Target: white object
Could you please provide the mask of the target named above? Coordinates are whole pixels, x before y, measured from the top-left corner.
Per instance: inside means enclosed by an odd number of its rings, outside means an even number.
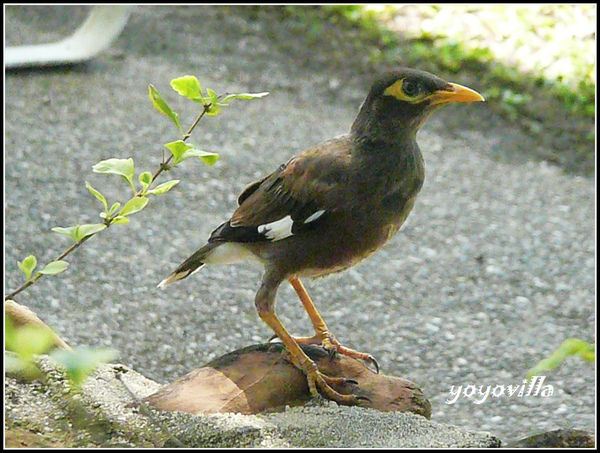
[[[121,32],[127,23],[132,6],[104,6],[94,6],[84,24],[69,37],[56,43],[7,47],[5,51],[5,68],[13,68],[77,63],[90,59],[109,46]]]

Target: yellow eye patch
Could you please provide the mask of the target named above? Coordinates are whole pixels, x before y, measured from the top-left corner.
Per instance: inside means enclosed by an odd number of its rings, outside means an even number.
[[[409,94],[405,92],[405,87],[406,79],[405,78],[398,80],[388,87],[383,93],[385,95],[392,96],[401,101],[412,103],[416,103],[421,101],[425,97],[424,93],[420,90],[413,83],[416,93],[414,94]]]

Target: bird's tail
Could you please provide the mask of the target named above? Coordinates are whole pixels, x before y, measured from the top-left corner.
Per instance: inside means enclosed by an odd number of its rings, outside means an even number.
[[[209,243],[197,251],[179,266],[167,277],[158,284],[158,287],[163,287],[167,285],[186,278],[197,271],[205,265],[206,256],[218,245],[214,243]]]

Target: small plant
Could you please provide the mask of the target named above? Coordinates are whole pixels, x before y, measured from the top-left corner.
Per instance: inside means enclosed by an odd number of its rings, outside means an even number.
[[[108,349],[77,348],[73,350],[56,349],[51,352],[55,345],[56,334],[47,326],[27,325],[15,327],[8,316],[5,320],[5,349],[14,352],[13,356],[5,354],[5,370],[16,373],[28,379],[34,379],[42,377],[36,363],[36,357],[41,354],[49,354],[52,359],[65,368],[67,377],[76,386],[81,385],[90,373],[94,371],[99,364],[115,359],[118,355],[117,351]]]
[[[137,175],[133,158],[110,158],[97,163],[91,169],[96,173],[117,175],[123,180],[131,191],[131,197],[121,202],[109,203],[105,195],[86,181],[86,189],[103,205],[99,216],[102,220],[97,223],[52,228],[53,232],[70,237],[72,244],[55,259],[38,270],[38,263],[35,255],[29,255],[17,264],[27,279],[23,285],[5,295],[5,313],[7,303],[13,304],[12,309],[25,309],[9,300],[35,283],[44,275],[56,275],[65,271],[69,264],[64,259],[92,237],[112,226],[129,224],[129,217],[142,211],[148,204],[152,196],[164,195],[181,181],[173,179],[155,185],[159,176],[189,158],[196,157],[208,165],[213,165],[219,158],[217,153],[205,151],[187,141],[203,116],[218,116],[229,102],[237,99],[248,100],[264,97],[269,93],[218,94],[210,89],[203,90],[197,77],[187,75],[171,80],[171,86],[177,93],[201,106],[201,111],[186,132],[182,129],[178,113],[172,110],[154,86],[148,88],[150,101],[155,108],[171,120],[180,134],[180,139],[163,145],[169,151],[155,172],[143,171]],[[14,351],[15,355],[5,355],[6,368],[29,377],[36,377],[39,373],[35,361],[36,356],[47,352],[56,346],[56,335],[47,325],[27,325],[15,327],[7,315],[5,326],[5,341],[7,349]],[[50,354],[56,361],[64,366],[71,381],[78,386],[100,363],[116,358],[116,351],[80,348],[73,350],[56,350]]]
[[[170,180],[152,187],[159,176],[189,158],[198,156],[206,165],[213,165],[219,158],[218,154],[202,150],[187,141],[203,116],[218,116],[231,100],[241,99],[248,100],[264,97],[269,93],[218,94],[209,88],[203,91],[199,80],[194,76],[185,76],[171,80],[171,87],[179,94],[202,106],[202,110],[188,130],[184,132],[177,113],[171,109],[155,87],[149,85],[149,96],[153,106],[172,121],[181,135],[180,139],[163,145],[170,152],[155,172],[144,171],[139,174],[136,183],[134,162],[132,158],[110,158],[97,163],[91,168],[96,173],[117,175],[126,182],[133,194],[131,198],[124,202],[115,202],[109,206],[106,196],[86,182],[86,187],[91,194],[102,203],[103,210],[98,214],[102,221],[98,223],[52,228],[52,231],[70,237],[74,243],[56,258],[34,274],[37,264],[36,256],[30,255],[18,264],[27,279],[21,287],[5,295],[5,300],[11,299],[37,281],[44,275],[55,275],[67,270],[69,263],[63,259],[92,237],[113,225],[125,225],[129,223],[129,217],[143,210],[149,202],[150,196],[164,194],[177,185],[180,180]]]
[[[529,379],[535,375],[540,375],[545,371],[552,370],[558,367],[567,357],[578,356],[587,361],[593,363],[595,360],[595,345],[576,338],[572,338],[564,341],[560,347],[549,357],[541,361],[531,369],[528,372],[527,378]]]

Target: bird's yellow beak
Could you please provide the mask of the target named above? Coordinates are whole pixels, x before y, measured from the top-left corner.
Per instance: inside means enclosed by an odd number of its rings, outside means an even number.
[[[455,102],[459,103],[476,102],[480,102],[485,101],[482,95],[471,89],[454,83],[449,83],[449,85],[446,89],[442,89],[437,91],[427,98],[431,101],[429,105],[436,105]]]

